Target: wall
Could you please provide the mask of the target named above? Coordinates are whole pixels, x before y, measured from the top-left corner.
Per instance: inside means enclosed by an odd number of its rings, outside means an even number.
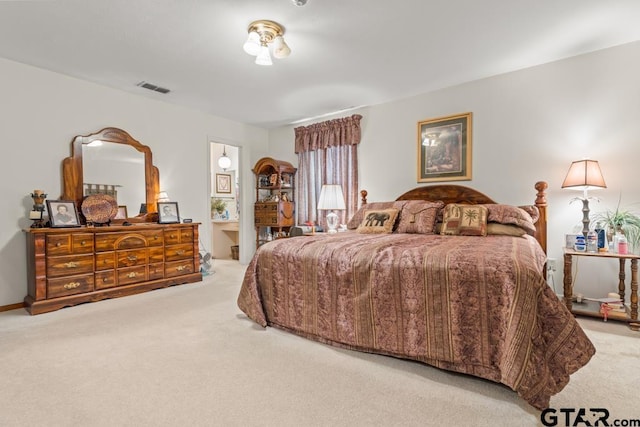
[[[181,215],[201,223],[201,240],[211,242],[210,227],[209,140],[229,142],[241,148],[245,190],[241,191],[245,198],[241,215],[252,229],[252,182],[251,167],[258,159],[266,154],[267,134],[265,130],[190,110],[161,101],[126,93],[0,58],[0,91],[4,101],[0,103],[2,158],[0,193],[5,204],[0,211],[0,306],[21,303],[27,292],[24,230],[32,224],[26,217],[33,203],[29,194],[35,189],[44,189],[50,199],[57,199],[61,193],[61,161],[70,154],[70,142],[76,135],[92,133],[108,126],[121,128],[152,149],[154,163],[160,171],[160,186],[178,203]],[[248,232],[240,260],[247,263],[255,245],[252,234]]]
[[[541,180],[547,181],[549,207],[548,256],[557,259],[558,270],[562,270],[562,249],[564,234],[581,227],[582,203],[570,201],[581,193],[560,188],[571,162],[586,157],[599,160],[608,188],[590,194],[599,196],[600,202],[591,201],[592,213],[615,207],[621,193],[623,206],[640,209],[640,184],[635,175],[640,154],[640,80],[640,41],[601,51],[465,84],[397,101],[349,112],[342,115],[362,114],[363,135],[359,150],[360,168],[360,187],[369,191],[369,200],[392,200],[406,190],[416,187],[417,121],[464,112],[473,112],[472,150],[473,154],[472,180],[458,183],[476,188],[498,201],[513,204],[533,203],[535,197],[534,182]],[[617,262],[613,260],[594,260],[582,258],[578,262],[577,276],[581,292],[588,296],[598,297],[617,290]],[[293,148],[293,125],[269,131],[270,154],[297,164]],[[557,292],[562,294],[562,271],[557,271],[552,278]]]

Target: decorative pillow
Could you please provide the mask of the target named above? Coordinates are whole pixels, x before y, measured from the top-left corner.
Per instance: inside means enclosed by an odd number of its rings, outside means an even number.
[[[486,204],[488,211],[488,222],[492,222],[510,225],[515,225],[522,228],[529,234],[533,236],[536,230],[533,219],[529,213],[520,207],[502,204]]]
[[[363,221],[364,217],[364,212],[367,210],[373,210],[395,208],[401,210],[404,205],[407,201],[389,201],[387,202],[374,202],[368,203],[358,209],[358,210],[348,222],[346,227],[349,229],[354,229],[358,228]]]
[[[387,209],[369,210],[364,210],[364,217],[361,223],[356,230],[359,233],[367,234],[386,233],[392,233],[399,211],[398,209],[392,208]]]
[[[440,201],[435,202],[423,201],[408,201],[401,209],[399,223],[396,232],[401,233],[434,234],[434,229],[438,212],[445,204]]]
[[[483,205],[473,205],[457,204],[451,203],[445,207],[443,215],[443,222],[441,232],[442,235],[456,235],[479,236],[485,236],[487,233],[487,221],[488,209]]]
[[[525,230],[515,225],[509,225],[497,223],[491,223],[491,222],[487,224],[487,235],[504,235],[516,237],[521,237],[527,234]]]

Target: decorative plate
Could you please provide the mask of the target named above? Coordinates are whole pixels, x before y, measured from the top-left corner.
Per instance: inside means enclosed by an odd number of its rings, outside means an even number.
[[[81,206],[81,210],[86,219],[87,222],[99,224],[107,223],[117,215],[118,207],[116,199],[111,196],[103,194],[95,194],[86,197],[83,201]]]

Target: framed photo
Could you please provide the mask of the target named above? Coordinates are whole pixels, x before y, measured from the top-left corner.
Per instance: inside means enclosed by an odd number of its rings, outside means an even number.
[[[75,201],[55,200],[47,200],[46,202],[49,215],[50,227],[79,227],[80,223],[77,211]]]
[[[127,206],[125,205],[120,205],[119,207],[118,205],[118,210],[116,216],[115,215],[114,219],[124,219],[128,218],[127,210]]]
[[[216,193],[231,194],[232,190],[232,182],[230,174],[222,174],[216,173]]]
[[[418,139],[417,143],[418,159],[417,182],[425,182],[471,180],[472,150],[472,112],[437,118],[418,122]]]
[[[158,223],[180,223],[179,217],[178,202],[157,202],[158,212]]]

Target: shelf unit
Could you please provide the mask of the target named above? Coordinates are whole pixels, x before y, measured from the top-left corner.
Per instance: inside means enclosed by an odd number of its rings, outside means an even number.
[[[256,177],[256,201],[254,207],[254,217],[256,233],[256,248],[272,239],[288,237],[291,227],[295,225],[295,176],[297,169],[287,162],[266,157],[261,159],[255,164],[253,171]]]

